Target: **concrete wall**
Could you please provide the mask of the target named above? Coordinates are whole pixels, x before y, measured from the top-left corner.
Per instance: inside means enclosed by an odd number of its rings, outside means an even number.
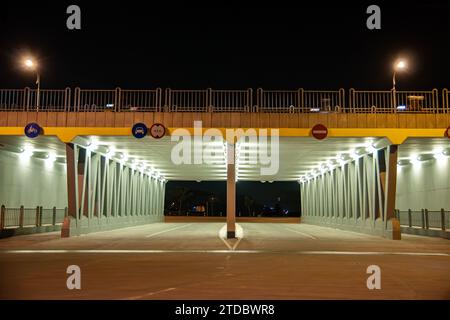
[[[9,152],[0,151],[0,205],[3,204],[7,207],[18,207],[22,205],[29,207],[43,206],[45,208],[51,208],[55,206],[58,208],[63,208],[67,206],[67,198],[66,169],[64,164],[49,162],[48,161],[34,158],[24,158],[17,154]]]
[[[422,162],[417,164],[398,167],[397,180],[397,187],[396,208],[403,211],[408,209],[417,210],[424,208],[431,210],[439,210],[443,208],[450,211],[450,157],[445,157],[441,159]]]

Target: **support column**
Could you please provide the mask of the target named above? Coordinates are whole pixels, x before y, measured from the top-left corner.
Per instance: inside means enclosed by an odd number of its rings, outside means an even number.
[[[236,234],[235,223],[235,200],[236,196],[235,165],[235,145],[234,141],[232,142],[227,142],[227,239],[235,238]]]
[[[68,214],[65,218],[61,230],[61,237],[70,237],[70,225],[71,221],[75,219],[75,224],[77,219],[78,213],[77,215],[78,208],[77,204],[78,198],[77,189],[77,183],[76,160],[76,146],[71,143],[66,143],[66,160],[67,182],[68,204]]]
[[[400,223],[395,217],[395,211],[396,189],[397,171],[398,145],[391,145],[387,147],[386,175],[385,180],[385,194],[384,192],[385,200],[385,206],[384,210],[385,216],[385,225],[387,228],[389,224],[391,224],[392,230],[392,239],[397,240],[401,239]]]

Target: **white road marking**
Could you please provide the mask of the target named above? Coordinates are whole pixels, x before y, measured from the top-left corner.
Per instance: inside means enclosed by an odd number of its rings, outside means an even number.
[[[190,253],[217,253],[219,254],[224,253],[228,254],[232,253],[241,254],[245,253],[260,254],[288,254],[311,255],[389,255],[416,256],[435,256],[450,257],[450,253],[432,252],[388,252],[382,251],[378,252],[368,251],[297,251],[263,250],[162,250],[140,249],[133,250],[107,249],[76,249],[62,250],[58,249],[52,250],[43,250],[37,249],[35,250],[0,250],[0,254],[61,254],[68,253],[72,254],[76,253],[81,254],[153,254]]]
[[[188,224],[187,224],[177,227],[165,230],[148,235],[144,236],[147,238],[148,238],[161,234],[172,231],[177,230],[191,225],[194,223],[190,223]]]
[[[243,238],[238,238],[237,242],[236,242],[232,248],[233,252],[235,250],[240,242]]]
[[[317,238],[309,234],[293,229],[285,227],[283,228],[285,229],[295,233],[300,234],[304,236],[308,237],[314,240],[317,240]]]
[[[228,238],[226,237],[227,231],[227,225],[224,225],[219,231],[218,237],[219,235],[219,237],[224,243],[230,251],[234,251],[239,243],[242,239],[244,236],[243,228],[238,224],[236,224],[236,230],[235,230],[237,241],[233,246],[230,245],[226,239]]]
[[[134,300],[141,299],[145,297],[152,296],[161,293],[172,291],[176,289],[177,288],[169,288],[161,290],[155,292],[151,292],[143,295],[130,297],[123,299],[124,300]]]
[[[229,250],[233,250],[229,243],[223,238],[221,237],[219,237],[222,241],[228,248]]]

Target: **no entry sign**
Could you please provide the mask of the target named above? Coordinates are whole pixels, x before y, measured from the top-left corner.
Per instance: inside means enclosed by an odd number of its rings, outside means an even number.
[[[321,124],[316,124],[318,125],[314,125],[311,131],[312,136],[315,138],[319,140],[321,140],[327,137],[328,133],[328,128]]]

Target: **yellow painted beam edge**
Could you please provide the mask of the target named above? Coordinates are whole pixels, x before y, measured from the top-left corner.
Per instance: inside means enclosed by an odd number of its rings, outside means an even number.
[[[328,137],[386,137],[394,144],[400,144],[410,137],[444,137],[447,128],[418,129],[414,128],[328,128]],[[44,135],[49,136],[57,136],[62,142],[70,142],[77,136],[87,136],[91,135],[100,136],[127,136],[131,135],[131,127],[43,127]],[[228,130],[237,130],[241,129],[245,132],[249,129],[254,129],[258,134],[260,130],[268,130],[265,132],[275,134],[277,129],[279,136],[286,137],[306,137],[311,136],[311,128],[202,128],[202,133],[210,134],[213,132],[208,130],[214,129],[220,131],[224,137]],[[24,127],[0,127],[0,135],[24,135]],[[195,128],[168,128],[168,135],[181,135],[187,132],[193,136]]]

